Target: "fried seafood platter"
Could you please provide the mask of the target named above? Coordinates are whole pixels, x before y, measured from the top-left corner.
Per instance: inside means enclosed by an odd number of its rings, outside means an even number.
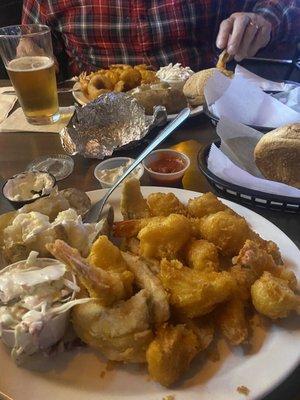
[[[205,103],[204,91],[206,83],[216,70],[229,77],[233,77],[233,72],[228,70],[226,66],[229,59],[227,52],[223,51],[219,56],[216,67],[196,72],[192,71],[188,66],[183,66],[179,63],[162,66],[156,71],[152,66],[143,64],[133,66],[125,64],[119,64],[111,65],[106,69],[101,69],[90,73],[82,72],[79,76],[74,86],[73,96],[79,104],[84,105],[104,94],[111,92],[125,92],[136,100],[145,110],[146,115],[152,115],[155,106],[161,106],[165,107],[169,119],[173,119],[184,107],[191,107],[191,115],[196,115],[203,111],[203,106]]]
[[[88,74],[85,72],[81,73],[79,77],[79,81],[82,93],[90,100],[94,100],[102,94],[112,91],[119,92],[126,92],[135,88],[143,84],[149,84],[158,82],[155,71],[151,69],[151,67],[143,64],[132,67],[132,66],[125,64],[115,64],[106,69],[102,69]]]
[[[131,179],[125,183],[122,191],[112,194],[111,203],[115,212],[115,221],[105,233],[96,235],[88,251],[61,238],[49,241],[45,246],[49,256],[56,260],[76,281],[76,289],[72,299],[79,302],[71,307],[68,322],[81,342],[81,347],[39,360],[38,367],[17,368],[4,348],[0,346],[0,359],[6,363],[7,369],[0,378],[0,384],[12,398],[21,398],[13,384],[16,378],[22,380],[26,376],[46,399],[67,392],[75,399],[83,398],[87,399],[130,398],[161,399],[169,395],[176,400],[207,399],[241,398],[238,388],[245,387],[255,399],[276,386],[297,364],[300,335],[297,325],[300,301],[297,289],[299,250],[273,225],[251,211],[227,201],[221,201],[211,193],[202,195],[177,189],[141,188],[137,180]],[[101,193],[91,192],[90,196],[93,201],[101,197]],[[30,399],[35,399],[26,388]]]

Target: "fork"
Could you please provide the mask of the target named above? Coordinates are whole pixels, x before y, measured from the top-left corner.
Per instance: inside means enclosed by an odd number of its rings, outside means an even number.
[[[101,214],[104,207],[108,199],[114,191],[133,170],[146,158],[149,153],[153,150],[169,136],[179,125],[183,123],[190,113],[190,108],[184,108],[160,133],[146,148],[132,164],[128,168],[120,178],[116,182],[99,201],[94,204],[89,211],[85,216],[84,221],[88,223],[96,222],[100,220]]]

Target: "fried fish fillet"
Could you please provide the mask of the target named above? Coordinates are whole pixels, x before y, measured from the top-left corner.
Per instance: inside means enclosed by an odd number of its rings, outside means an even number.
[[[146,351],[153,338],[153,334],[150,325],[149,298],[146,290],[142,290],[128,300],[117,303],[111,307],[104,307],[99,300],[93,300],[87,303],[81,305],[75,306],[72,312],[72,321],[75,331],[82,341],[94,348],[98,350],[110,360],[138,363],[143,363],[146,359]]]
[[[122,192],[121,197],[121,212],[123,216],[124,220],[146,218],[150,216],[149,208],[146,201],[143,197],[140,190],[140,185],[139,180],[135,178],[131,178],[124,183]]]
[[[169,307],[168,298],[167,294],[162,285],[160,281],[152,272],[147,264],[147,262],[139,257],[123,252],[122,254],[130,270],[134,275],[136,284],[141,288],[147,289],[147,291],[151,300],[151,312],[153,316],[153,321],[155,325],[159,325],[168,320],[170,315]]]
[[[236,346],[241,344],[247,339],[248,335],[248,327],[245,315],[245,304],[239,297],[234,297],[227,302],[221,305],[218,310],[217,317],[217,322],[222,333],[224,337],[228,340],[230,344]]]
[[[149,373],[152,379],[160,383],[161,385],[169,387],[179,379],[188,369],[193,358],[201,351],[205,350],[209,345],[213,339],[214,331],[213,326],[209,323],[200,325],[192,321],[187,323],[175,325],[167,324],[161,326],[158,330],[155,338],[148,348],[146,355]]]

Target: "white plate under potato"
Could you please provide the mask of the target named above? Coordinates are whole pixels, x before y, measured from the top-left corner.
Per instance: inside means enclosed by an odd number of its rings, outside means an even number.
[[[78,82],[76,82],[73,87],[74,91],[72,92],[73,96],[77,103],[81,104],[79,105],[84,105],[91,101],[80,91],[79,92],[80,87],[80,83]],[[191,109],[191,112],[188,118],[196,116],[202,113],[203,111],[203,106],[201,105]],[[167,121],[170,121],[174,119],[177,115],[178,114],[169,114],[167,117]]]
[[[223,339],[218,342],[220,360],[216,362],[199,357],[177,387],[173,389],[167,389],[149,380],[146,370],[131,365],[117,366],[111,371],[107,372],[104,377],[100,377],[101,371],[105,370],[107,361],[97,352],[87,348],[66,352],[48,359],[43,359],[28,369],[18,368],[11,359],[4,345],[0,344],[0,365],[6,367],[1,369],[0,380],[0,390],[15,400],[29,399],[34,400],[69,400],[125,400],[159,400],[168,395],[173,395],[176,400],[238,400],[247,399],[235,389],[239,386],[245,385],[250,391],[247,400],[258,400],[265,396],[284,380],[299,363],[300,329],[299,317],[293,316],[288,319],[273,325],[266,331],[258,326],[254,333],[254,352],[246,355],[242,348],[231,349]],[[300,252],[293,242],[273,224],[254,212],[229,201],[221,200],[245,218],[253,229],[266,239],[274,241],[278,244],[284,260],[300,280]],[[145,196],[155,192],[172,192],[185,204],[191,197],[199,196],[199,193],[171,188],[143,187],[142,191]],[[117,190],[111,195],[110,202],[114,207],[116,220],[121,219],[119,204],[121,191]],[[104,195],[105,189],[87,193],[94,203]]]

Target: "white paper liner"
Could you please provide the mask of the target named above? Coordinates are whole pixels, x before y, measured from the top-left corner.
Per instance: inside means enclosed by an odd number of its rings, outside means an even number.
[[[246,79],[250,81],[261,88],[262,90],[267,91],[274,91],[274,92],[278,91],[280,92],[285,91],[289,91],[295,88],[296,87],[300,86],[300,84],[295,83],[275,82],[261,77],[251,72],[240,65],[238,64],[235,69],[235,75],[237,76],[241,76]]]
[[[210,111],[219,118],[223,116],[235,121],[240,122],[244,124],[275,128],[286,124],[300,122],[300,113],[289,107],[288,102],[285,104],[268,94],[255,84],[240,75],[235,76],[233,79],[228,78],[221,73],[217,71],[208,81],[205,88],[205,97]],[[299,89],[293,89],[298,91]]]
[[[222,143],[220,149],[213,144],[211,147],[207,162],[207,167],[213,174],[227,182],[252,190],[260,191],[266,193],[291,197],[300,198],[300,190],[282,183],[264,179],[255,165],[253,151],[256,144],[262,135],[261,133],[253,129],[238,123],[229,120],[225,117],[221,118],[217,128],[217,132],[221,139]]]

